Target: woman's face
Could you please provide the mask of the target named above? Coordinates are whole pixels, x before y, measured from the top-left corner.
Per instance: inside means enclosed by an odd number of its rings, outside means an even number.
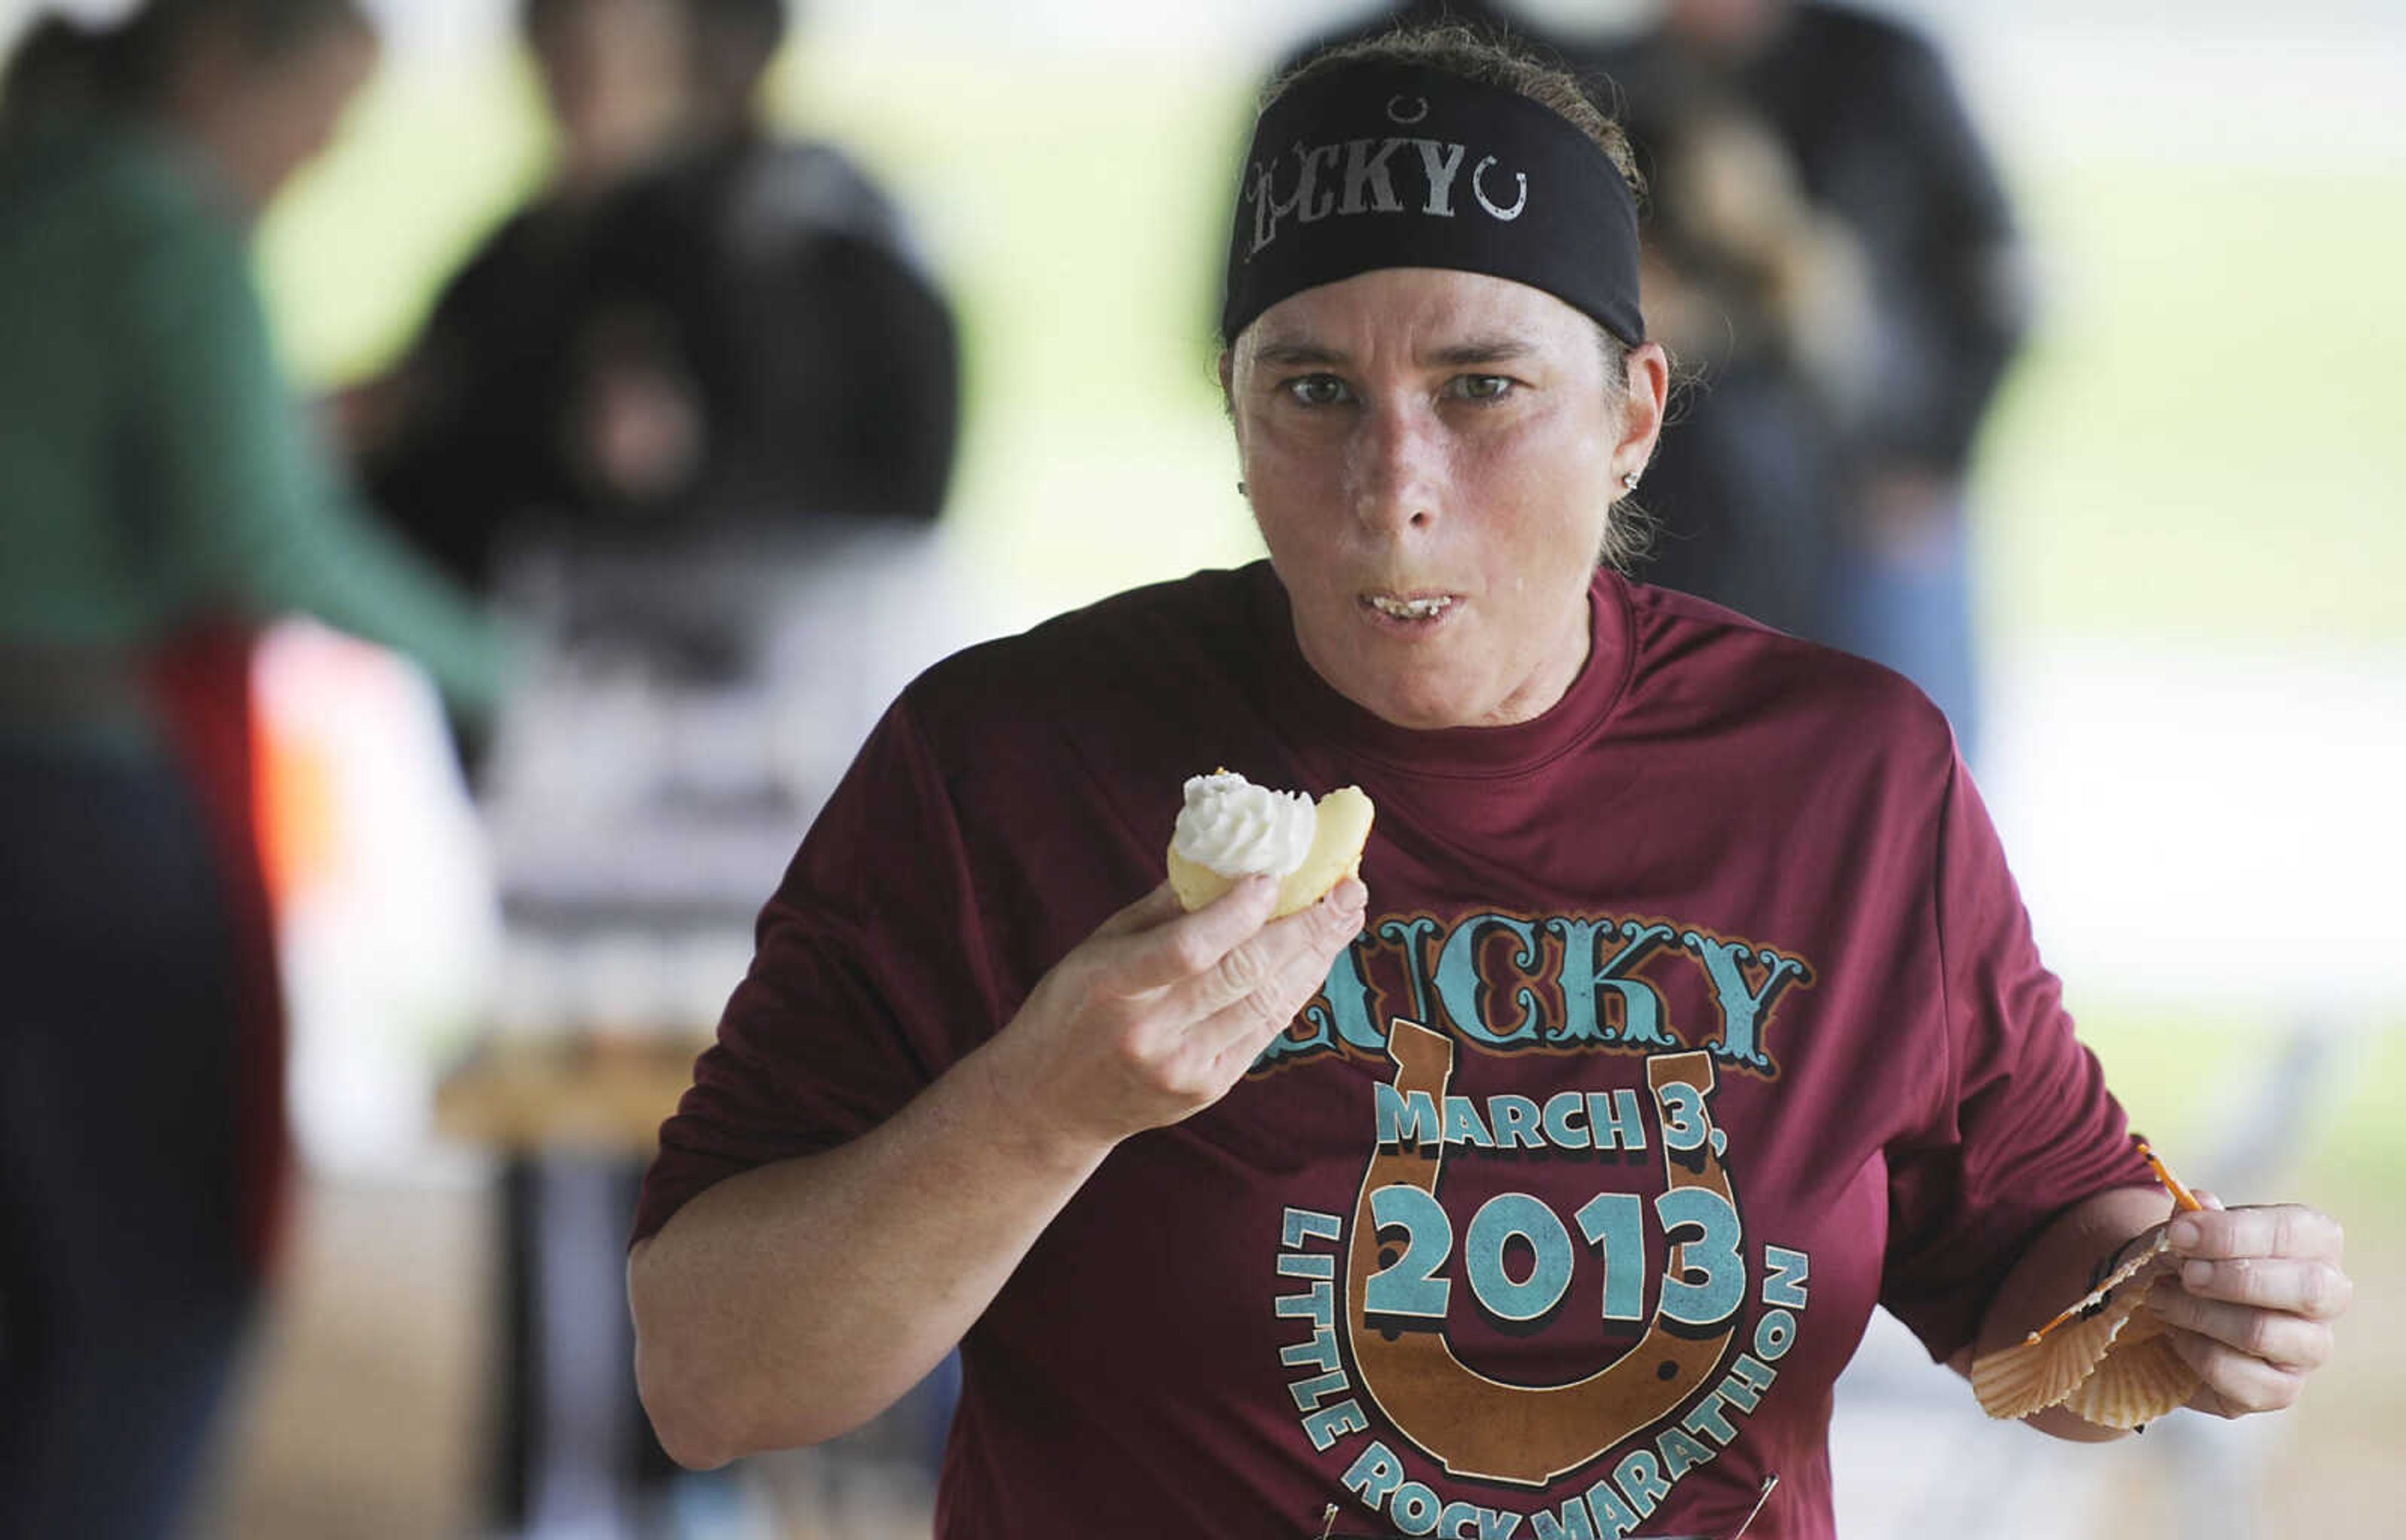
[[[1297,640],[1308,661],[1334,688],[1387,721],[1412,728],[1507,725],[1539,715],[1558,700],[1584,666],[1589,646],[1588,586],[1622,473],[1643,468],[1661,421],[1667,364],[1653,344],[1631,351],[1627,391],[1608,383],[1599,332],[1592,320],[1545,291],[1485,275],[1434,269],[1387,269],[1301,292],[1268,309],[1239,337],[1224,368],[1243,472],[1257,522],[1292,605]]]
[[[226,30],[205,31],[174,67],[167,90],[167,109],[215,160],[234,194],[252,212],[263,209],[301,168],[327,148],[345,111],[376,67],[378,48],[375,34],[363,25],[331,23],[282,52],[258,58]]]
[[[689,108],[689,42],[683,9],[669,0],[568,0],[531,17],[528,36],[560,142],[561,155],[569,179],[606,180],[657,154],[677,130]]]

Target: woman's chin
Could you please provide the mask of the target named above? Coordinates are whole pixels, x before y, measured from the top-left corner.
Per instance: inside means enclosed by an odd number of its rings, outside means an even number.
[[[1354,702],[1391,725],[1413,730],[1432,730],[1484,725],[1493,713],[1482,692],[1457,686],[1448,688],[1448,682],[1422,674],[1407,679],[1371,679],[1353,682],[1353,687],[1338,686]]]

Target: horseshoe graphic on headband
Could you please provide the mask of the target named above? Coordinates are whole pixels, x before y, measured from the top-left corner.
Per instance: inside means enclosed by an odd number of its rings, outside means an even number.
[[[1346,1326],[1362,1384],[1393,1424],[1454,1475],[1539,1487],[1591,1462],[1636,1432],[1668,1415],[1706,1382],[1735,1332],[1734,1312],[1713,1329],[1667,1320],[1661,1298],[1642,1337],[1617,1360],[1581,1380],[1558,1386],[1521,1386],[1493,1379],[1463,1363],[1439,1331],[1408,1330],[1390,1335],[1370,1321],[1366,1306],[1369,1280],[1381,1270],[1375,1199],[1384,1190],[1407,1186],[1435,1199],[1445,1154],[1441,1141],[1434,1156],[1396,1147],[1373,1151],[1355,1207],[1347,1262]],[[1388,1052],[1397,1067],[1394,1089],[1408,1100],[1424,1093],[1442,1108],[1455,1055],[1451,1038],[1399,1017],[1392,1022]],[[1649,1058],[1648,1079],[1660,1112],[1695,1119],[1715,1081],[1709,1053],[1697,1051]],[[1674,1160],[1666,1137],[1663,1156],[1670,1193],[1698,1188],[1697,1202],[1732,1202],[1731,1185],[1705,1125],[1694,1124],[1698,1160]],[[1687,1242],[1672,1243],[1664,1283],[1688,1272]]]
[[[1499,220],[1507,222],[1517,219],[1525,208],[1528,193],[1527,178],[1524,173],[1512,173],[1518,187],[1518,199],[1508,209],[1499,206],[1485,194],[1482,184],[1483,174],[1488,167],[1497,162],[1493,155],[1482,158],[1473,169],[1472,190],[1479,204],[1492,216]]]

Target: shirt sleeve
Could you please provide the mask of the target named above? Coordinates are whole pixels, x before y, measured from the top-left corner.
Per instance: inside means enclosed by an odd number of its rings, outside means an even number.
[[[877,1127],[1000,1025],[1003,1007],[948,785],[908,714],[907,695],[881,722],[811,830],[757,926],[755,960],[724,1010],[715,1044],[699,1057],[693,1084],[660,1131],[659,1151],[644,1182],[632,1235],[638,1241],[657,1232],[687,1200],[725,1178],[767,1164],[826,1151]]]
[[[1880,1301],[1918,1334],[1935,1359],[1944,1360],[1972,1341],[1995,1290],[2037,1233],[2067,1207],[2108,1187],[2151,1184],[2150,1173],[2132,1147],[2124,1110],[2107,1089],[2096,1056],[2076,1039],[2056,977],[2041,964],[2018,893],[1984,806],[1959,757],[1951,767],[1936,848],[1933,908],[1942,960],[1946,1058],[1943,1082],[1921,1126],[1889,1149],[1889,1230]]]
[[[196,600],[262,616],[301,612],[414,657],[457,705],[489,711],[501,685],[502,644],[496,624],[374,520],[354,498],[284,380],[243,243],[233,230],[218,231],[194,221],[153,243],[134,268],[129,299],[142,367],[135,372],[138,442],[161,521],[162,553]]]

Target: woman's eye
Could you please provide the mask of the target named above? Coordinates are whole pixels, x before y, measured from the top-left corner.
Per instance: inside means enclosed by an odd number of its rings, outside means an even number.
[[[1493,374],[1471,374],[1458,377],[1455,383],[1457,393],[1465,398],[1476,401],[1496,401],[1507,396],[1515,387],[1516,382],[1508,376]]]
[[[1312,406],[1337,405],[1349,399],[1350,393],[1342,380],[1330,374],[1316,374],[1297,377],[1288,382],[1285,389],[1298,403]]]

